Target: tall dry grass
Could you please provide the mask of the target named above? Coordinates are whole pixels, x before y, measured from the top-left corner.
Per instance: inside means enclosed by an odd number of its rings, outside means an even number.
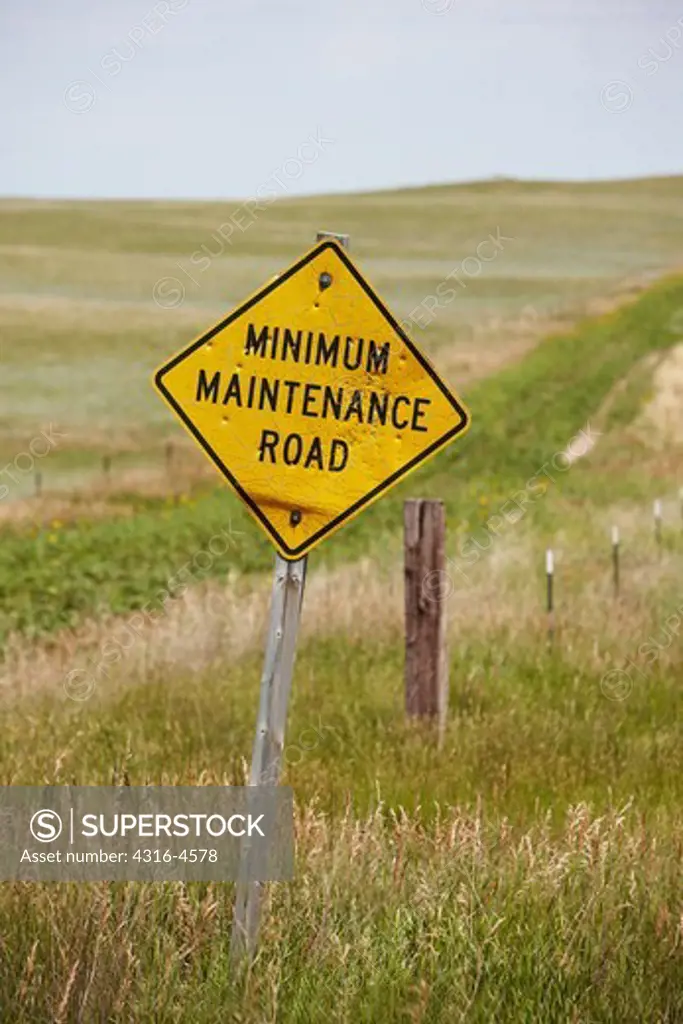
[[[683,911],[678,880],[682,838],[680,827],[665,837],[653,835],[627,806],[597,817],[581,804],[570,809],[559,835],[542,822],[522,834],[509,822],[443,808],[428,826],[417,816],[380,807],[362,820],[349,814],[333,824],[312,805],[298,808],[296,822],[298,872],[294,883],[268,887],[258,957],[248,972],[235,976],[228,964],[232,887],[218,884],[5,886],[0,894],[0,1012],[15,1024],[90,1022],[303,1022],[500,1022],[676,1022],[683,1016]]]

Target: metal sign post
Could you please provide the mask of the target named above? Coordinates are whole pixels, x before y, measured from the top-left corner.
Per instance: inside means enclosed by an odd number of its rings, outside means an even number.
[[[287,562],[277,553],[276,558],[264,668],[262,677],[258,718],[253,750],[249,786],[277,785],[279,779],[289,698],[291,686],[308,557],[294,562]],[[242,879],[237,885],[231,943],[231,956],[236,963],[246,956],[251,957],[255,949],[258,935],[263,883],[249,880],[249,842],[244,840],[242,852]]]
[[[253,750],[249,786],[277,785],[280,774],[288,706],[307,568],[307,555],[295,562],[286,561],[278,552],[276,556],[264,668],[261,683],[258,718]],[[231,958],[237,964],[246,957],[251,958],[255,950],[259,931],[263,883],[248,880],[249,844],[245,840],[242,851],[243,879],[237,884],[231,941]],[[348,236],[318,232],[317,240],[327,237],[336,238],[344,247],[348,247]],[[293,520],[296,515],[295,509],[291,514]]]

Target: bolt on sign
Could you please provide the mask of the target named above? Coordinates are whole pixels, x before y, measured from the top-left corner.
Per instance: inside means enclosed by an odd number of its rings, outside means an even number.
[[[406,334],[337,241],[324,240],[156,372],[157,389],[245,503],[285,560],[299,559],[467,428],[470,417],[465,408]]]

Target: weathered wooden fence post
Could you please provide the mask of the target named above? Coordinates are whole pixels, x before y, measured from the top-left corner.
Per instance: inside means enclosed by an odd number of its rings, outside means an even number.
[[[418,499],[405,501],[404,514],[405,626],[406,636],[405,671],[405,688],[406,710],[408,717],[431,719],[439,725],[439,740],[443,738],[448,702],[448,665],[446,645],[446,598],[449,591],[445,569],[445,509],[442,501]]]

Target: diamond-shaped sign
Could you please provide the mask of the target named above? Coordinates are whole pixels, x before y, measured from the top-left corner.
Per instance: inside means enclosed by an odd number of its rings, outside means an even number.
[[[300,558],[468,427],[470,416],[405,333],[337,242],[326,239],[159,370],[154,378],[160,392],[258,520],[284,559]]]

